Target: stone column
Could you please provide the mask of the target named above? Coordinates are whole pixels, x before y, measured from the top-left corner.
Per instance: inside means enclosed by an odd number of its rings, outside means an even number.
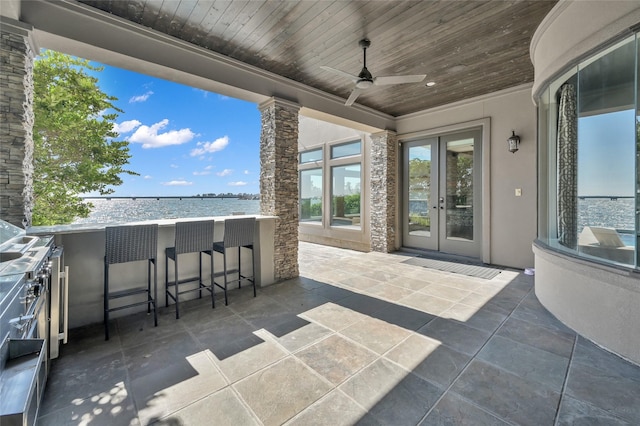
[[[275,234],[274,273],[276,282],[299,276],[298,257],[298,232],[299,218],[298,205],[299,201],[298,180],[298,115],[299,105],[275,98],[271,99],[259,105],[262,125],[260,147],[260,159],[261,167],[260,178],[261,214],[277,216]]]
[[[4,17],[0,17],[0,218],[17,226],[23,227],[23,220],[30,224],[33,205],[33,126],[34,122],[33,107],[33,71],[34,57],[38,51],[32,39],[32,27],[20,22]]]
[[[372,135],[371,160],[370,164],[371,176],[370,180],[371,208],[371,221],[370,225],[371,239],[371,250],[374,251],[387,253],[395,250],[395,246],[397,219],[397,168],[398,144],[396,132],[384,131]]]

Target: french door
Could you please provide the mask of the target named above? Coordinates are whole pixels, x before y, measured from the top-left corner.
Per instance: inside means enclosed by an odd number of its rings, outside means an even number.
[[[481,258],[482,242],[482,169],[482,129],[464,131],[403,143],[403,169],[404,173],[403,186],[403,246],[408,247],[432,250],[477,258]]]

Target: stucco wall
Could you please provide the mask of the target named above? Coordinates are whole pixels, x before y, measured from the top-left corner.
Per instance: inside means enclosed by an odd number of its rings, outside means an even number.
[[[518,268],[532,267],[534,259],[530,243],[536,238],[536,208],[537,204],[536,173],[536,109],[531,100],[531,85],[526,85],[457,104],[450,105],[398,118],[397,129],[400,140],[432,129],[461,125],[463,129],[465,123],[490,117],[490,133],[489,140],[483,142],[490,147],[489,172],[490,198],[482,202],[489,202],[490,212],[489,240],[490,244],[490,263]],[[513,129],[521,138],[520,150],[515,153],[510,153],[507,148],[507,141]],[[522,189],[522,196],[515,197],[515,188]]]
[[[625,358],[640,364],[640,337],[638,331],[640,324],[640,287],[637,279],[631,271],[626,272],[563,255],[540,246],[534,246],[536,275],[535,293],[540,302],[562,322],[587,338]]]

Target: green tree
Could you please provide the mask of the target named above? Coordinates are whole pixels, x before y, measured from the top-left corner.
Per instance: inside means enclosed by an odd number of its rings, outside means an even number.
[[[79,194],[95,191],[103,195],[114,192],[112,187],[122,184],[121,174],[137,175],[137,173],[124,169],[130,158],[128,142],[112,140],[119,135],[113,130],[113,124],[121,110],[115,107],[112,102],[118,99],[102,92],[98,85],[98,79],[89,73],[103,71],[100,67],[91,66],[88,61],[52,51],[45,51],[35,63],[34,70],[34,196],[33,225],[49,225],[69,223],[78,217],[87,217],[93,205],[82,201]]]

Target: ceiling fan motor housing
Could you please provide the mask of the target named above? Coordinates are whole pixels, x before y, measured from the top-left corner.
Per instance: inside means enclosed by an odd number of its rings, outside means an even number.
[[[373,84],[373,77],[372,75],[365,66],[361,71],[358,76],[358,80],[356,83],[356,87],[362,89],[364,89],[372,86]]]

